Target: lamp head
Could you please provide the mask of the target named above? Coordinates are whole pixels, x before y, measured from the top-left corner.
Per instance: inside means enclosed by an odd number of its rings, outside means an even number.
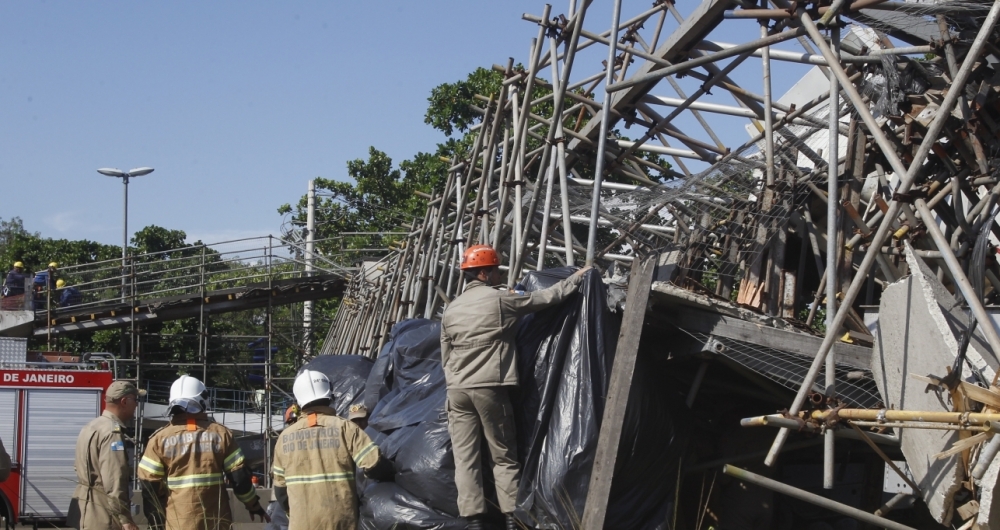
[[[98,168],[97,172],[104,175],[112,177],[116,177],[120,178],[125,176],[125,173],[115,168]]]

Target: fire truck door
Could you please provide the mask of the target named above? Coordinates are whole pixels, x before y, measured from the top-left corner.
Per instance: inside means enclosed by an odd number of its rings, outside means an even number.
[[[18,391],[15,389],[0,389],[0,437],[6,450],[10,455],[12,462],[18,462],[18,447],[16,434],[18,431],[18,414],[17,397]]]
[[[90,421],[100,414],[99,390],[45,389],[28,389],[26,393],[26,406],[21,516],[52,517],[65,517],[77,482],[74,469],[75,445],[80,430]]]

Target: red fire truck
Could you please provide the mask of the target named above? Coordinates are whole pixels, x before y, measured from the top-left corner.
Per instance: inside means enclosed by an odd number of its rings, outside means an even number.
[[[0,364],[0,437],[13,462],[11,477],[0,485],[0,519],[11,525],[16,522],[65,519],[76,483],[74,465],[75,443],[80,430],[90,421],[102,413],[104,406],[103,394],[112,381],[112,371],[87,369],[63,369],[26,368],[26,363],[20,368],[5,368]]]

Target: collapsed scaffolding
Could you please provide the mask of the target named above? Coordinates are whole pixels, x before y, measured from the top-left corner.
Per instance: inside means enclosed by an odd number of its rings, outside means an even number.
[[[498,250],[512,288],[528,269],[596,263],[607,269],[633,266],[628,299],[648,297],[634,281],[646,269],[660,296],[690,300],[760,326],[792,331],[818,342],[810,354],[796,353],[797,368],[776,376],[764,357],[781,360],[782,350],[681,328],[694,339],[741,357],[736,362],[797,392],[784,415],[745,423],[781,428],[764,462],[773,466],[792,430],[811,430],[823,435],[823,487],[833,488],[836,432],[872,441],[889,432],[898,446],[900,429],[926,428],[878,412],[901,403],[888,388],[874,389],[878,370],[867,359],[854,365],[831,353],[845,343],[880,352],[878,322],[867,321],[861,306],[885,302],[885,290],[913,274],[945,288],[934,302],[957,297],[968,316],[954,319],[946,333],[973,337],[984,361],[972,369],[979,377],[957,384],[946,376],[959,347],[937,363],[930,386],[944,392],[957,415],[987,407],[984,418],[952,417],[933,421],[967,432],[953,448],[960,477],[983,477],[978,470],[1000,397],[996,379],[1000,340],[986,306],[1000,290],[997,262],[973,251],[978,239],[996,244],[1000,229],[994,218],[1000,187],[1000,117],[995,30],[1000,4],[983,1],[904,2],[871,0],[795,3],[773,0],[773,10],[747,2],[704,0],[684,17],[672,1],[657,1],[651,8],[621,21],[622,0],[615,0],[611,29],[597,33],[583,27],[596,18],[591,3],[570,1],[569,12],[554,18],[547,4],[541,16],[523,16],[539,26],[525,65],[493,66],[504,75],[501,91],[476,96],[482,105],[471,151],[464,160],[452,160],[443,189],[431,196],[423,219],[414,220],[389,254],[352,277],[321,353],[378,355],[395,323],[408,318],[436,318],[465,285],[457,266],[467,244],[491,244]],[[898,471],[931,508],[935,521],[947,525],[957,512],[968,526],[990,524],[990,513],[952,506],[959,489],[973,495],[994,486],[967,482],[939,495],[923,479]],[[778,62],[809,69],[791,92],[780,99],[772,93],[772,67]],[[595,45],[607,46],[607,59],[593,74],[573,71],[579,53]],[[716,34],[759,22],[759,37],[736,45],[715,40]],[[606,497],[587,504],[583,527],[601,528]],[[750,66],[762,87],[759,94],[734,81]],[[888,509],[863,520],[893,528],[904,527],[882,517]],[[749,132],[747,141],[732,142],[732,128]],[[771,48],[785,42],[798,42],[804,51]],[[825,309],[825,327],[816,324],[819,309]],[[593,92],[603,85],[604,99],[599,102]],[[617,125],[640,137],[628,140]],[[719,103],[724,94],[736,104]]]

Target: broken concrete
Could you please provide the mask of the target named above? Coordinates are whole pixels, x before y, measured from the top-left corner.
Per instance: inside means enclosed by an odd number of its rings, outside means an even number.
[[[27,337],[31,335],[35,316],[33,311],[14,311],[4,310],[0,312],[0,336],[15,337]]]
[[[959,340],[953,328],[957,322],[965,322],[955,314],[961,312],[960,306],[922,259],[915,255],[911,246],[907,242],[905,252],[911,275],[888,286],[883,293],[880,306],[878,331],[875,341],[871,367],[887,408],[929,411],[951,411],[952,407],[947,394],[926,390],[926,384],[911,378],[909,374],[943,376],[957,355]],[[948,526],[954,513],[953,497],[966,477],[957,457],[935,460],[934,455],[951,447],[959,438],[958,432],[920,429],[907,429],[901,433],[901,449],[932,516],[940,523]],[[975,342],[970,345],[967,357],[971,363],[991,377],[993,370],[983,357],[993,357],[979,350]]]

